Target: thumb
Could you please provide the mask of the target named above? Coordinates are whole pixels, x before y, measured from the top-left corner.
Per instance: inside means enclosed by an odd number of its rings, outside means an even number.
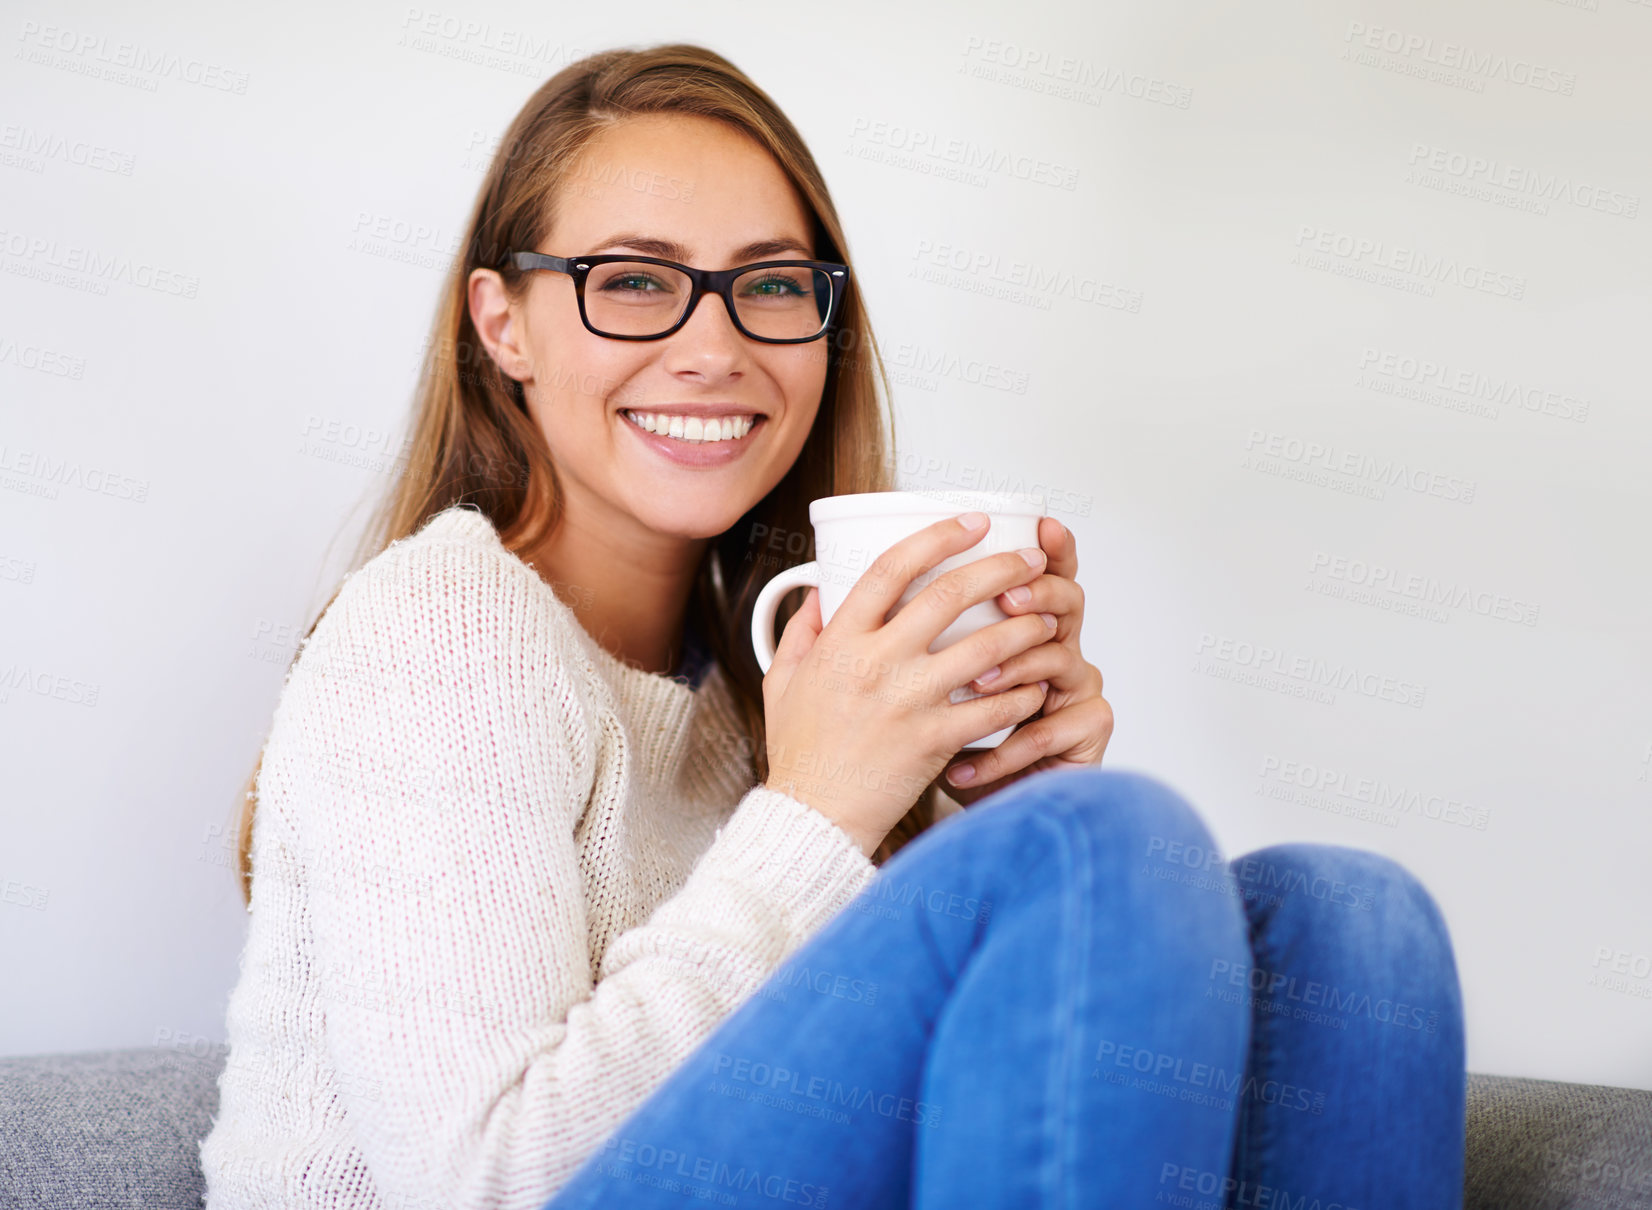
[[[775,657],[771,665],[770,676],[779,673],[776,686],[783,691],[796,667],[812,647],[823,627],[819,605],[819,588],[810,587],[801,606],[787,622],[776,648]]]

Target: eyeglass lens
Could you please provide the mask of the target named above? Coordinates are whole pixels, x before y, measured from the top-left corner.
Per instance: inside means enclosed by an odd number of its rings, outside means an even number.
[[[586,279],[584,298],[586,315],[591,325],[603,332],[623,336],[651,336],[674,327],[692,295],[692,282],[678,270],[643,262],[609,262],[592,267]],[[738,320],[753,336],[792,339],[814,336],[825,328],[833,285],[827,272],[809,267],[779,266],[755,269],[736,277],[732,288]]]

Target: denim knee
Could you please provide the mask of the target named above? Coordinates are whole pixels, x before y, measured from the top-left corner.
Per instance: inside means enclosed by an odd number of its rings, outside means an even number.
[[[1450,946],[1444,918],[1431,894],[1412,873],[1396,861],[1380,854],[1350,847],[1308,843],[1289,843],[1269,846],[1235,858],[1231,865],[1242,896],[1263,912],[1320,907],[1335,917],[1331,909],[1345,909],[1345,919],[1381,921],[1385,928],[1403,927],[1407,933]]]
[[[1253,935],[1270,934],[1276,950],[1294,944],[1336,954],[1345,977],[1354,969],[1375,981],[1393,978],[1427,978],[1438,986],[1441,1011],[1454,1012],[1459,1008],[1454,956],[1448,927],[1433,896],[1411,872],[1390,857],[1354,848],[1321,844],[1293,843],[1266,847],[1236,858],[1230,865],[1249,915]]]
[[[1179,875],[1222,878],[1226,863],[1203,820],[1181,795],[1165,783],[1145,773],[1089,766],[1081,768],[1045,771],[1019,781],[966,810],[941,832],[953,832],[953,843],[997,849],[1009,834],[1049,831],[1050,823],[1084,832],[1091,849],[1111,865],[1135,863],[1162,866]]]
[[[1164,1007],[1158,1027],[1171,1029],[1170,1020],[1192,1003],[1219,1015],[1243,1015],[1224,1002],[1202,1000],[1214,964],[1242,965],[1248,957],[1245,916],[1215,840],[1193,807],[1174,789],[1147,774],[1086,767],[1039,772],[998,792],[920,836],[892,858],[862,895],[905,902],[909,896],[943,888],[982,900],[983,910],[963,923],[932,911],[920,917],[945,970],[952,972],[958,944],[974,946],[992,929],[1006,946],[1022,946],[1052,962],[1061,951],[1084,969],[1107,969],[1111,997],[1141,995]]]
[[[1070,886],[1072,895],[1111,905],[1154,931],[1166,922],[1202,919],[1211,927],[1243,934],[1245,922],[1226,863],[1203,820],[1181,795],[1163,782],[1142,773],[1089,767],[1041,772],[1015,783],[917,838],[886,864],[882,877],[896,882],[944,880],[971,886],[990,886],[1006,899],[1023,899],[1058,886]]]

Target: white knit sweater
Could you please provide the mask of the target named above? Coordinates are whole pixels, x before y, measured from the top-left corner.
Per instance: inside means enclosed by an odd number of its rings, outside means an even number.
[[[226,1017],[230,1047],[217,1118],[200,1148],[210,1210],[250,1207],[538,1208],[675,1067],[871,879],[876,869],[845,832],[802,801],[751,783],[745,756],[751,750],[720,665],[699,686],[627,665],[601,648],[535,570],[507,550],[481,512],[454,506],[353,573],[302,648],[281,692],[257,785],[249,933]]]

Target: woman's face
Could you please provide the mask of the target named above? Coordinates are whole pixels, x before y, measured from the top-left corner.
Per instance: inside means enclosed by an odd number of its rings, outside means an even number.
[[[581,322],[571,277],[538,271],[503,334],[522,360],[495,355],[507,372],[522,381],[530,414],[544,433],[564,491],[566,509],[580,527],[619,537],[639,526],[654,533],[701,539],[724,532],[779,482],[796,460],[818,412],[826,373],[826,340],[784,346],[750,340],[735,328],[720,296],[705,294],[684,326],[663,340],[621,341],[594,335]],[[712,271],[768,259],[815,259],[809,212],[771,156],[747,136],[714,120],[687,115],[648,115],[619,122],[592,139],[559,197],[554,226],[538,250],[561,256],[636,252]],[[651,434],[627,416],[630,411],[753,419],[749,433],[714,443]]]

